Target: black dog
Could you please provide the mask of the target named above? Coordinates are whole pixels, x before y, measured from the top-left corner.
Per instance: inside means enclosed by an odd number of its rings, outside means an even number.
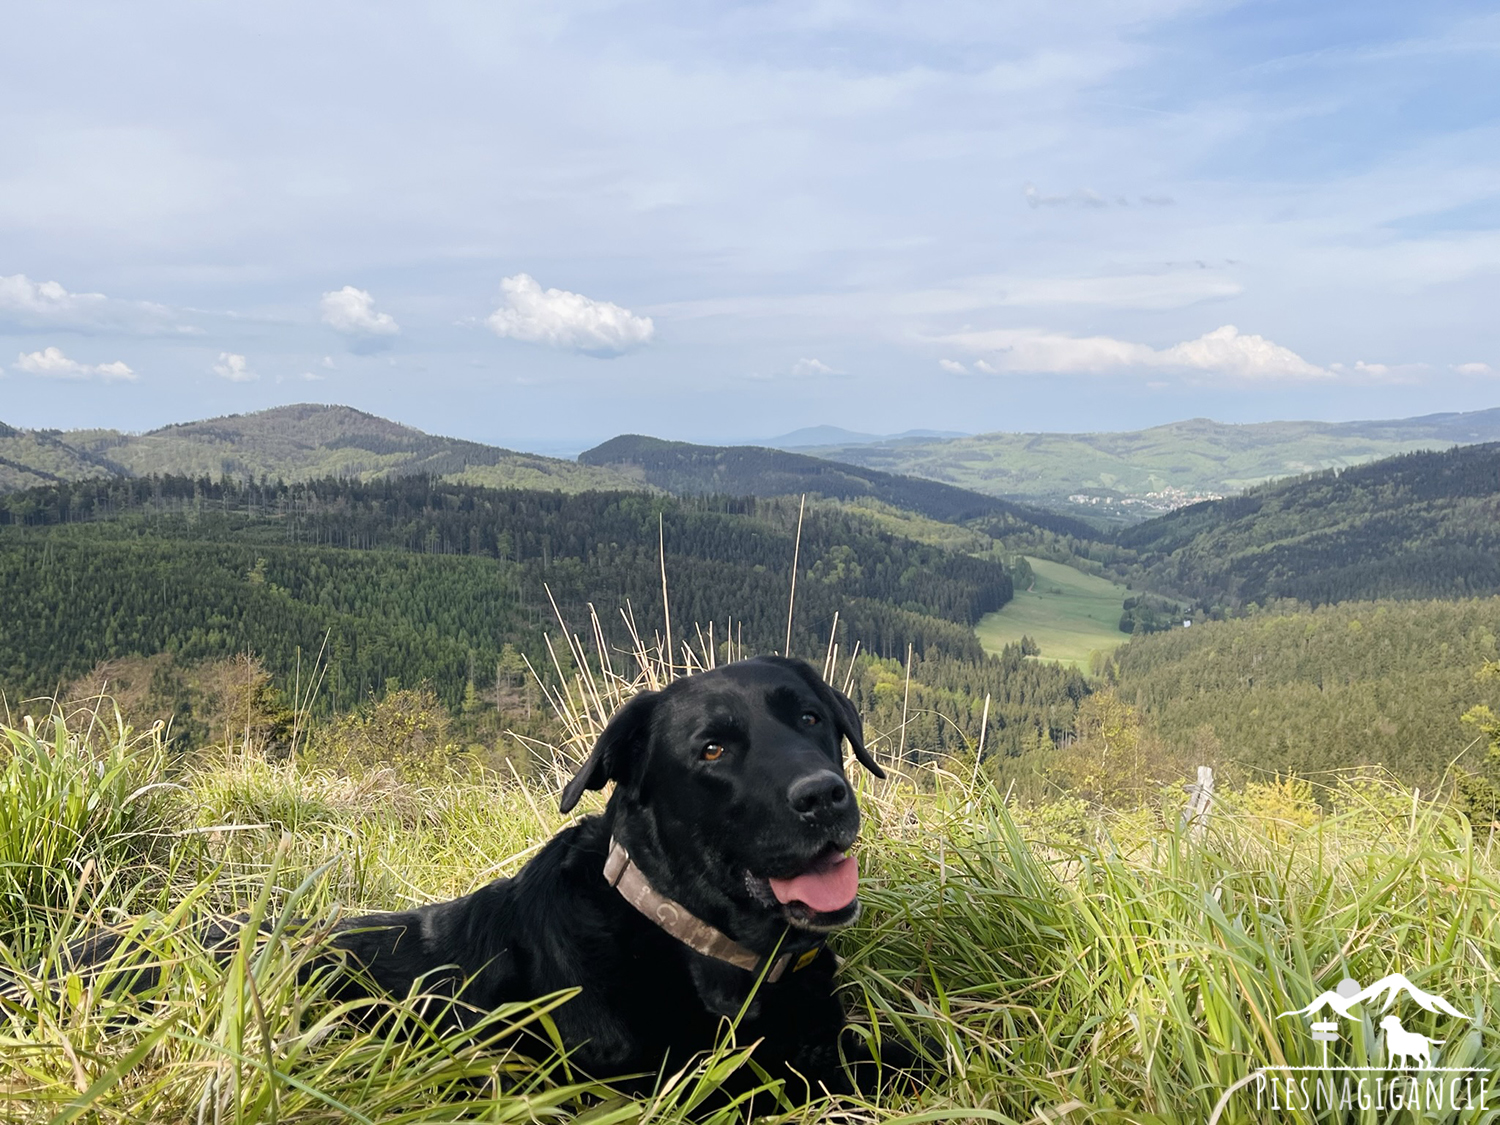
[[[406,994],[413,988],[453,999],[442,1018],[462,1026],[498,1006],[576,987],[582,990],[552,1015],[573,1064],[596,1077],[658,1072],[714,1045],[725,1018],[744,1013],[739,1042],[761,1041],[754,1059],[795,1095],[852,1090],[842,1058],[860,1055],[833,986],[835,959],[824,943],[827,933],[853,922],[859,911],[856,861],[845,854],[857,837],[861,815],[841,763],[843,738],[866,769],[885,776],[864,745],[856,707],[802,661],[763,656],[678,680],[660,691],[638,694],[618,710],[561,798],[562,811],[572,810],[584,790],[616,783],[606,809],[561,831],[518,874],[454,900],[409,911],[368,915],[344,921],[330,941],[363,970],[340,978],[339,995]]]

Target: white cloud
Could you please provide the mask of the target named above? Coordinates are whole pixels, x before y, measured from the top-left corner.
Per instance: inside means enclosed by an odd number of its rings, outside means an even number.
[[[302,373],[301,378],[306,381],[322,381],[325,377],[319,374],[310,371]]]
[[[1472,362],[1455,365],[1454,370],[1462,375],[1483,377],[1496,374],[1495,370],[1491,365],[1481,362]]]
[[[1221,373],[1236,378],[1252,381],[1271,379],[1324,379],[1332,377],[1329,371],[1308,362],[1291,350],[1257,335],[1242,335],[1234,325],[1225,325],[1195,340],[1181,343],[1160,353],[1161,360],[1167,364]]]
[[[502,305],[486,319],[495,335],[572,350],[600,357],[619,355],[649,343],[655,334],[651,318],[638,316],[613,303],[597,301],[579,294],[553,288],[545,290],[529,275],[523,273],[502,280]]]
[[[792,374],[796,376],[812,376],[842,374],[838,370],[815,358],[801,358],[792,366]]]
[[[259,378],[257,373],[249,369],[246,356],[239,354],[223,352],[216,363],[212,367],[212,372],[220,377],[233,382],[246,382],[255,380]]]
[[[320,362],[320,365],[326,369],[336,369],[336,364],[331,356],[324,356]]]
[[[1341,375],[1352,375],[1365,383],[1414,383],[1422,375],[1431,370],[1425,363],[1366,363],[1362,360],[1356,360],[1352,363],[1329,363],[1329,370]]]
[[[1218,373],[1241,381],[1328,379],[1335,373],[1308,362],[1293,351],[1257,335],[1241,334],[1234,325],[1225,325],[1198,338],[1159,350],[1144,344],[1104,336],[1076,337],[1039,330],[1000,330],[944,336],[942,342],[962,346],[985,357],[975,363],[976,368],[984,372],[1099,373],[1139,367],[1170,367]],[[1361,365],[1358,373],[1373,376],[1376,365]]]
[[[323,322],[344,334],[358,336],[392,336],[400,333],[399,325],[389,314],[376,312],[374,308],[374,300],[370,292],[347,285],[340,290],[324,293],[320,301]]]
[[[985,355],[992,373],[1001,371],[1065,373],[1102,372],[1149,363],[1156,354],[1150,347],[1105,337],[1072,337],[1056,333],[1025,329],[964,333],[943,338],[943,342],[958,345]]]
[[[81,309],[107,300],[102,294],[72,294],[55,281],[35,282],[23,274],[0,276],[0,309],[9,315],[22,317],[32,323],[54,322],[74,315]]]
[[[939,359],[939,366],[944,370],[956,374],[968,374],[968,369],[963,363],[947,358]]]
[[[1335,362],[1328,365],[1331,372],[1352,382],[1367,384],[1416,384],[1431,374],[1432,367],[1425,363],[1390,364],[1374,363],[1358,360],[1352,365]]]
[[[93,365],[80,363],[69,358],[57,347],[48,347],[40,351],[19,354],[16,364],[17,370],[52,378],[121,380],[134,381],[137,377],[136,373],[122,361]]]
[[[73,293],[54,281],[37,282],[22,274],[0,276],[0,322],[25,327],[65,328],[81,331],[116,331],[150,335],[169,332],[190,333],[197,329],[172,323],[174,313],[165,306],[149,302],[116,300],[99,293]]]

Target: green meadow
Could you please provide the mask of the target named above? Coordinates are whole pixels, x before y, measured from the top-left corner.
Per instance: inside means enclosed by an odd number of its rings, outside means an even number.
[[[926,1082],[871,1098],[783,1105],[767,1087],[766,1125],[922,1125],[946,1121],[1014,1125],[1215,1125],[1494,1121],[1496,1098],[1486,1085],[1413,1113],[1347,1103],[1277,1111],[1272,1079],[1324,1061],[1299,1011],[1344,978],[1371,983],[1399,971],[1456,1006],[1457,1018],[1400,1001],[1407,1026],[1439,1044],[1436,1064],[1472,1078],[1500,1066],[1500,1042],[1490,1021],[1500,997],[1500,880],[1490,836],[1447,805],[1374,777],[1222,787],[1202,831],[1181,827],[1182,787],[1168,787],[1138,810],[1092,809],[1072,798],[1040,805],[1014,803],[969,762],[939,759],[856,780],[866,817],[860,852],[864,917],[833,941],[844,962],[839,984],[862,1035],[923,1045],[932,1059]],[[0,1120],[17,1125],[176,1123],[291,1125],[587,1122],[591,1125],[734,1125],[746,1107],[704,1104],[727,1073],[755,1062],[728,1020],[719,1047],[635,1095],[570,1068],[564,1056],[524,1057],[508,1035],[571,999],[566,993],[500,1009],[469,1033],[446,1034],[427,1020],[421,994],[376,1001],[384,1021],[359,1023],[322,976],[304,979],[316,942],[259,921],[397,907],[449,897],[516,870],[560,825],[554,779],[455,770],[426,783],[383,769],[334,770],[237,742],[180,760],[162,741],[160,725],[141,736],[104,711],[0,728]],[[163,973],[136,995],[73,972],[61,950],[102,923],[131,935],[115,974],[149,962]],[[1342,1024],[1331,1058],[1389,1082],[1372,1006]],[[597,733],[600,715],[645,680],[566,700],[575,729],[559,765]],[[191,938],[197,920],[242,910],[252,919],[239,946],[220,959]]]
[[[1118,628],[1127,587],[1089,575],[1063,564],[1027,557],[1036,579],[1030,589],[1017,588],[1013,599],[1000,610],[983,616],[975,630],[985,650],[995,653],[1029,635],[1039,646],[1041,658],[1087,668],[1091,652],[1111,650],[1128,639]]]

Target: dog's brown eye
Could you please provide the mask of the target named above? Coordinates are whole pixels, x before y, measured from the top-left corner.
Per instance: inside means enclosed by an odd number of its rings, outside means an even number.
[[[701,755],[702,760],[709,761],[713,761],[717,760],[723,756],[725,749],[722,744],[715,742],[710,742],[705,745],[702,750]]]
[[[817,725],[821,722],[821,718],[817,714],[810,712],[802,713],[801,720],[804,725],[811,726]]]

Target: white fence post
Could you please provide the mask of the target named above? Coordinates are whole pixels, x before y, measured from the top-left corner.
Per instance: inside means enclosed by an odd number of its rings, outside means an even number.
[[[1185,788],[1190,800],[1182,812],[1181,822],[1183,826],[1189,828],[1194,839],[1200,839],[1206,827],[1213,799],[1214,777],[1210,766],[1197,766],[1197,782],[1188,784]]]

